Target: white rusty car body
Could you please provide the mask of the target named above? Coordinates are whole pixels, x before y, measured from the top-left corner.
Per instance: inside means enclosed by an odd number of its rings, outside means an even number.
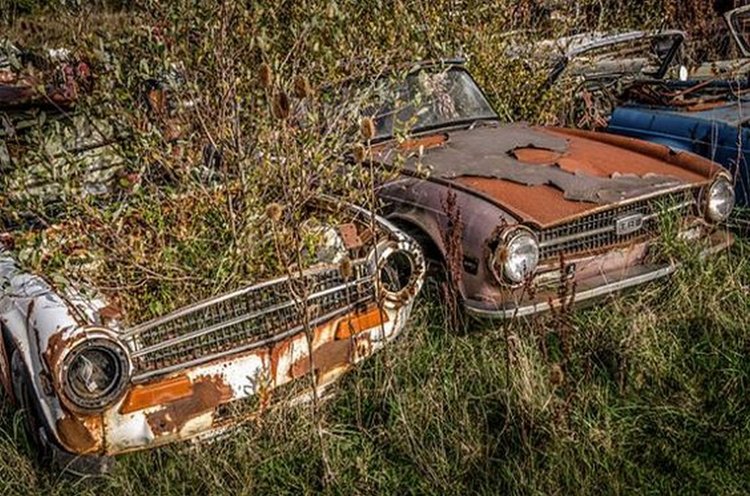
[[[350,207],[354,221],[334,228],[339,257],[351,257],[350,275],[335,261],[319,264],[300,272],[256,284],[184,308],[128,329],[112,318],[104,301],[75,290],[57,291],[42,277],[21,271],[10,250],[0,251],[0,322],[3,337],[0,350],[0,378],[10,396],[32,398],[28,413],[35,414],[42,441],[68,457],[83,456],[86,461],[107,461],[109,456],[187,439],[215,435],[252,417],[264,405],[277,399],[299,398],[324,389],[356,363],[380,349],[403,329],[423,280],[424,262],[415,243],[387,222],[355,207]],[[275,397],[276,388],[294,389]],[[370,236],[371,226],[376,226],[377,236]]]
[[[262,281],[133,326],[125,325],[104,297],[70,283],[63,289],[53,286],[50,278],[22,270],[6,231],[41,225],[26,213],[23,194],[41,202],[65,200],[58,185],[61,177],[79,178],[83,186],[75,194],[104,193],[124,158],[115,145],[124,136],[90,120],[84,113],[69,118],[66,110],[75,107],[78,87],[73,79],[63,79],[62,89],[51,83],[43,94],[18,71],[0,59],[0,121],[8,124],[0,129],[0,234],[0,380],[8,396],[26,410],[33,436],[44,452],[79,471],[106,470],[113,455],[188,439],[211,437],[247,420],[272,402],[303,398],[323,390],[355,364],[383,347],[403,330],[424,277],[424,263],[417,244],[387,221],[357,207],[322,197],[309,206],[312,213],[335,214],[345,223],[323,227],[324,254],[316,258],[316,263],[301,271],[289,269],[275,279]],[[56,134],[37,126],[54,148],[44,148],[46,160],[40,165],[23,145],[31,127],[24,125],[26,115],[38,116],[40,109],[62,125]]]

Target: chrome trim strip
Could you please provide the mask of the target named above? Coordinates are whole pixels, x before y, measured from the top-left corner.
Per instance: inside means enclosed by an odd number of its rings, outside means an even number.
[[[122,338],[126,339],[131,338],[138,334],[168,322],[187,315],[196,311],[251,292],[257,290],[285,283],[290,280],[288,276],[284,276],[278,278],[242,288],[233,292],[227,293],[217,297],[204,300],[200,302],[179,309],[173,312],[146,322],[135,326],[127,330],[122,334]],[[321,267],[310,269],[302,273],[302,277],[311,276],[329,271],[332,269],[331,264],[326,264]],[[354,268],[368,264],[366,260],[359,260],[354,262]]]
[[[613,225],[592,230],[578,233],[562,237],[544,241],[539,243],[539,247],[542,248],[553,246],[567,242],[574,241],[588,237],[615,231],[616,227],[614,223]],[[690,200],[664,209],[659,212],[648,214],[644,214],[643,221],[647,221],[655,218],[662,214],[679,210],[695,204],[695,201]]]
[[[295,306],[298,302],[294,300],[290,300],[253,313],[242,315],[187,334],[182,335],[136,351],[132,353],[133,358],[138,358],[147,354],[164,349],[176,344],[191,340],[222,329],[228,327],[274,312]],[[315,293],[308,296],[307,301],[326,296],[351,287],[374,279],[373,275],[363,278]]]
[[[574,303],[578,303],[585,300],[609,294],[634,286],[646,283],[669,275],[677,271],[678,265],[670,265],[648,273],[623,279],[610,283],[583,291],[575,293],[574,298]],[[474,308],[465,303],[465,309],[471,314],[481,318],[500,319],[507,319],[517,317],[524,317],[551,310],[552,306],[549,301],[543,301],[538,303],[510,309],[489,310]],[[558,298],[553,303],[559,303]]]
[[[613,225],[592,230],[552,239],[544,241],[539,243],[539,248],[543,248],[581,239],[583,239],[587,237],[605,233],[616,230],[614,223]]]

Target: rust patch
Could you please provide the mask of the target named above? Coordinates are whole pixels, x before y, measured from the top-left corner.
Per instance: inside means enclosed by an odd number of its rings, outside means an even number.
[[[151,407],[172,402],[190,396],[193,392],[193,387],[188,377],[184,376],[179,376],[149,384],[133,386],[128,393],[120,409],[120,414],[126,414]]]
[[[67,348],[67,342],[63,338],[62,331],[50,335],[47,342],[47,347],[43,354],[49,370],[55,370],[56,364],[63,351]]]
[[[689,153],[671,151],[669,147],[632,138],[606,133],[601,133],[565,128],[549,128],[550,132],[564,136],[581,138],[578,151],[571,154],[576,155],[586,152],[590,162],[610,161],[615,160],[619,172],[641,174],[650,171],[678,177],[688,182],[697,182],[711,178],[721,170],[720,166],[702,157]],[[605,145],[613,145],[621,149],[617,150]],[[573,146],[580,140],[572,140]]]
[[[301,336],[298,334],[275,344],[270,351],[270,367],[271,377],[277,384],[284,381],[278,379],[279,365],[283,357],[288,354],[291,358],[293,343]]]
[[[65,416],[57,421],[56,425],[59,438],[64,447],[76,454],[88,454],[95,453],[101,450],[102,444],[102,420],[100,416],[91,416],[83,419],[73,416]]]
[[[530,204],[531,210],[549,209],[554,215],[562,202],[584,202],[599,205],[607,205],[682,185],[689,181],[703,179],[685,168],[659,158],[650,156],[644,151],[604,142],[596,133],[582,134],[554,128],[531,128],[521,125],[454,131],[445,146],[425,152],[420,158],[412,154],[406,159],[405,172],[418,175],[421,164],[430,168],[433,177],[466,184],[466,179],[485,178],[498,184],[492,190],[502,189],[508,184],[519,184],[529,198],[523,203]],[[531,187],[548,187],[559,196],[549,195],[554,201],[542,202],[528,194]],[[533,167],[519,160],[519,156],[537,163],[541,161],[550,167]],[[387,163],[395,159],[393,155],[380,156]],[[559,157],[553,164],[548,163],[554,152]]]
[[[99,310],[99,316],[104,326],[115,321],[121,320],[124,316],[122,311],[116,304],[110,303],[104,307]]]
[[[355,351],[353,338],[344,340],[336,340],[323,344],[314,350],[312,354],[312,363],[314,367],[314,375],[316,379],[335,369],[346,366],[351,364],[354,351]],[[311,361],[309,356],[305,356],[298,360],[292,365],[291,372],[292,377],[296,379],[310,373],[310,369]]]
[[[404,151],[416,151],[420,149],[426,150],[442,146],[449,140],[448,134],[444,133],[438,133],[440,134],[435,134],[412,139],[407,139],[398,145],[398,149]]]
[[[171,402],[164,408],[156,412],[146,415],[147,422],[156,437],[171,433],[177,433],[191,420],[212,411],[221,404],[232,398],[232,390],[220,376],[206,376],[193,383],[193,392],[191,396]]]
[[[354,335],[383,324],[388,321],[388,314],[377,306],[375,306],[366,311],[352,315],[339,322],[335,336],[337,340],[347,339]]]
[[[690,112],[700,112],[710,110],[724,106],[729,103],[725,100],[718,100],[720,101],[708,102],[701,102],[690,104],[689,106],[685,107],[685,111]]]
[[[8,397],[15,403],[15,397],[12,386],[10,369],[10,361],[6,351],[4,340],[2,334],[0,334],[0,381]]]
[[[518,148],[512,151],[513,156],[518,160],[526,164],[539,165],[554,165],[562,157],[562,153],[553,150],[529,147],[522,148]]]
[[[363,246],[364,244],[358,233],[357,226],[352,223],[346,223],[338,226],[338,232],[341,237],[345,247],[349,250],[354,250],[359,248]]]
[[[656,173],[661,177],[671,177],[678,180],[678,184],[697,184],[707,183],[719,169],[707,160],[687,153],[674,153],[667,147],[613,135],[566,129],[548,129],[549,133],[569,136],[569,147],[563,159],[557,161],[558,168],[566,170],[574,179],[577,188],[585,186],[589,179],[616,177],[643,176]],[[553,225],[592,211],[600,207],[596,204],[570,200],[557,188],[549,184],[531,186],[501,179],[482,177],[457,177],[453,181],[498,203],[524,221],[534,223],[541,227]],[[655,185],[653,191],[665,191],[668,187]],[[525,167],[534,170],[541,167]],[[618,202],[614,197],[612,203]]]

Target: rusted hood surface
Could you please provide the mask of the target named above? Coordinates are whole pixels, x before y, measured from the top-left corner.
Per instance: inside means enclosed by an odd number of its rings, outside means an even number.
[[[521,125],[503,125],[439,133],[410,140],[399,147],[408,153],[403,170],[408,174],[428,174],[431,178],[446,181],[481,195],[513,213],[523,221],[543,226],[553,224],[594,209],[670,189],[685,187],[707,181],[718,169],[710,162],[688,154],[675,153],[667,148],[630,139],[597,133],[554,128],[540,128]],[[379,159],[386,163],[394,163],[399,152],[391,148],[380,150]]]

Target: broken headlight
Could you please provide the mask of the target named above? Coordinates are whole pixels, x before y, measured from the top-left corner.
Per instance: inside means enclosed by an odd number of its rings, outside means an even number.
[[[727,219],[733,210],[735,201],[735,194],[733,186],[729,178],[724,175],[720,175],[711,185],[708,189],[705,200],[705,212],[708,219],[713,222],[721,222]]]
[[[130,363],[127,352],[124,347],[117,341],[108,337],[96,337],[83,340],[74,346],[64,359],[61,378],[66,397],[77,407],[86,410],[93,410],[105,408],[120,398],[126,387],[130,376]]]
[[[536,237],[532,232],[525,228],[518,227],[506,232],[492,255],[491,266],[496,277],[499,281],[516,285],[523,283],[526,278],[532,275],[536,270],[540,255],[538,243]]]
[[[419,250],[413,242],[407,241],[386,243],[379,246],[377,250],[378,255],[377,270],[380,290],[387,301],[407,301],[409,297],[414,296],[419,290],[424,274],[424,261]]]

